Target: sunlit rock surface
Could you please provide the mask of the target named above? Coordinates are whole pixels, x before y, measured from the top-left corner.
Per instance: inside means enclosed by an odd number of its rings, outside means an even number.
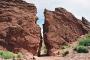
[[[44,14],[45,18],[45,22],[43,26],[43,28],[44,32],[43,30],[45,44],[48,50],[47,54],[50,55],[55,55],[55,56],[59,54],[59,50],[61,45],[64,44],[71,43],[77,40],[78,37],[87,33],[90,31],[90,24],[83,16],[82,20],[77,19],[74,15],[66,10],[67,9],[61,8],[55,8],[55,11],[50,11],[46,9],[45,8]]]

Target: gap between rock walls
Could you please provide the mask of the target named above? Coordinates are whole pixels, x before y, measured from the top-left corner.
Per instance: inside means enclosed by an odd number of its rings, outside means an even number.
[[[43,31],[43,25],[45,20],[44,16],[40,17],[39,15],[38,17],[39,13],[38,11],[37,15],[38,18],[37,23],[41,29],[41,41],[40,45],[41,45],[38,52],[38,56],[46,56],[47,54],[47,50],[44,42]],[[43,15],[44,15],[43,12],[44,12],[44,8],[42,14]],[[38,8],[36,9],[38,10]],[[42,21],[42,22],[41,23],[41,21]]]
[[[44,14],[42,11],[42,15],[38,15],[41,14],[41,11],[37,13],[37,12],[38,8],[33,4],[29,3],[31,4],[25,2],[21,0],[1,0],[0,5],[0,10],[1,8],[0,13],[0,41],[1,39],[0,44],[1,48],[0,49],[14,52],[16,53],[20,52],[27,53],[25,52],[32,53],[34,55],[42,56],[46,56],[48,54],[50,56],[56,56],[60,53],[58,53],[60,46],[61,45],[63,45],[63,43],[70,43],[76,41],[76,39],[82,35],[86,34],[86,33],[90,32],[90,23],[84,18],[82,18],[82,20],[77,19],[74,15],[66,10],[67,9],[61,8],[55,8],[55,11],[51,11],[46,9],[44,10]],[[39,20],[37,22],[37,18],[38,16]],[[43,21],[43,23],[40,22]],[[37,14],[37,17],[36,15]],[[45,16],[42,16],[43,15]],[[42,17],[44,18],[41,18]]]
[[[69,12],[65,9],[61,7],[57,8],[55,8],[55,11],[52,11],[45,9],[43,15],[44,15],[44,19],[43,20],[45,21],[43,25],[43,29],[42,27],[43,31],[43,33],[41,32],[43,36],[42,35],[42,39],[43,43],[42,41],[41,51],[40,52],[41,56],[46,56],[47,55],[52,56],[56,56],[60,55],[60,50],[58,49],[62,48],[59,46],[66,44],[66,45],[74,42],[78,40],[77,39],[81,36],[86,34],[90,32],[90,27],[89,29],[90,22],[89,24],[88,20],[83,17],[82,18],[81,20],[76,18],[73,14]],[[85,29],[84,27],[85,25]],[[89,26],[86,26],[87,25]]]

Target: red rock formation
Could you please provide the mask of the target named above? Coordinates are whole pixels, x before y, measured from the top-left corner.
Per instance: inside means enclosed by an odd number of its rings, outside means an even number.
[[[36,23],[37,19],[36,12],[37,14],[37,10],[36,7],[32,4],[24,2],[26,1],[18,0],[0,0],[0,47],[1,45],[4,49],[16,52],[18,52],[22,49],[24,49],[30,52],[35,55],[38,53],[40,43],[41,39],[40,28]]]
[[[78,19],[72,14],[63,8],[55,8],[55,11],[50,11],[46,9],[45,9],[44,13],[45,17],[45,22],[43,27],[44,33],[43,31],[44,36],[44,40],[47,48],[48,50],[48,55],[58,55],[59,54],[58,50],[59,50],[61,45],[65,43],[70,43],[76,41],[78,37],[87,33],[90,31],[90,28],[87,27],[85,23],[84,25],[84,21],[85,19],[82,20],[82,21]],[[83,20],[83,24],[82,22]],[[88,29],[85,29],[86,28]]]

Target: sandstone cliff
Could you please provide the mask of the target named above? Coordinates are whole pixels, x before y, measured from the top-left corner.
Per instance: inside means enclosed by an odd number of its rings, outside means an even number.
[[[36,24],[37,20],[37,15],[36,17],[37,11],[37,9],[34,4],[26,3],[25,1],[19,0],[0,0],[0,50],[7,50],[12,51],[17,53],[18,52],[23,51],[24,53],[24,50],[30,52],[35,55],[39,54],[38,53],[39,47],[40,47],[41,35],[40,31],[41,31],[40,27]]]
[[[67,9],[61,8],[55,8],[55,11],[50,11],[46,9],[45,8],[44,14],[45,18],[45,22],[43,26],[43,31],[44,29],[43,35],[44,33],[44,38],[45,44],[48,50],[47,54],[50,55],[58,55],[59,54],[58,50],[59,51],[61,45],[64,44],[71,43],[77,40],[78,37],[87,33],[90,31],[90,23],[84,18],[82,18],[82,20],[77,19],[74,15],[66,10]]]

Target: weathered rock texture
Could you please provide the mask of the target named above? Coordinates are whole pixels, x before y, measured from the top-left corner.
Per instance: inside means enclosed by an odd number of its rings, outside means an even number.
[[[55,11],[50,11],[46,9],[45,9],[44,13],[45,17],[45,22],[43,27],[44,33],[43,31],[44,35],[44,39],[46,46],[48,50],[48,55],[58,55],[59,54],[58,49],[59,51],[60,47],[62,44],[71,43],[77,40],[78,37],[87,33],[90,31],[90,23],[84,18],[82,18],[82,21],[78,19],[72,14],[63,8],[56,8]]]
[[[36,12],[37,14],[37,10],[36,7],[32,4],[24,2],[26,1],[18,0],[0,0],[0,45],[1,49],[7,50],[15,52],[18,52],[22,50],[28,50],[26,51],[30,52],[35,55],[38,53],[40,43],[41,39],[40,29],[38,25],[36,23],[37,19]]]

